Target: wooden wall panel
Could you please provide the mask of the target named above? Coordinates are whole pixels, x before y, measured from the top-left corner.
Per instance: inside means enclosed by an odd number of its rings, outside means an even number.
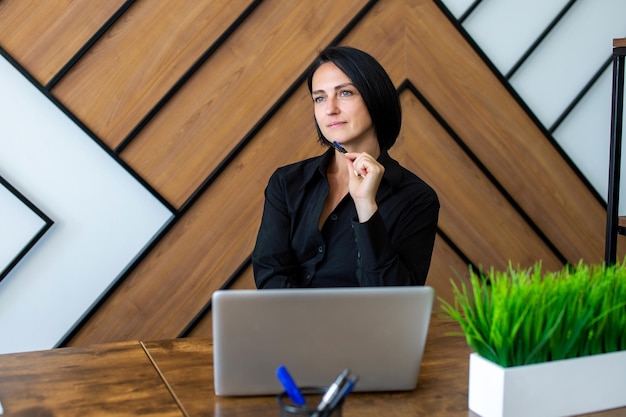
[[[203,1],[187,0],[170,2],[156,1],[142,1],[135,3],[122,20],[116,24],[102,40],[96,44],[60,83],[53,89],[53,93],[82,120],[106,143],[114,149],[141,119],[245,9],[250,4],[248,0],[223,0]]]
[[[304,116],[311,111],[311,99],[304,84],[245,148],[133,273],[97,311],[86,326],[74,337],[73,344],[88,344],[100,340],[124,340],[129,338],[156,339],[179,334],[208,301],[213,291],[219,288],[252,252],[261,216],[263,203],[263,192],[273,168],[314,155],[323,150],[316,140],[312,119]],[[145,288],[151,288],[149,298]]]
[[[432,116],[408,90],[402,94],[403,116],[403,134],[390,153],[405,166],[420,176],[437,190],[441,206],[439,224],[444,233],[463,249],[467,257],[478,266],[488,268],[506,269],[509,261],[523,267],[531,267],[537,259],[542,259],[545,267],[553,270],[562,268],[562,263],[519,215],[494,186]],[[494,247],[500,248],[496,253],[492,252]]]
[[[211,336],[210,312],[196,320],[205,309],[213,292],[230,282],[233,288],[253,288],[252,268],[247,265],[261,217],[264,187],[276,167],[323,152],[315,137],[310,96],[300,78],[318,50],[335,40],[370,52],[383,64],[398,87],[415,86],[403,90],[404,124],[401,137],[390,153],[436,188],[443,206],[428,284],[434,286],[439,297],[451,298],[450,278],[467,279],[468,261],[478,266],[505,267],[509,260],[527,265],[541,259],[548,268],[559,268],[563,261],[602,260],[606,211],[512,95],[432,0],[293,1],[288,8],[283,1],[191,1],[134,3],[51,90],[106,145],[178,210],[174,222],[77,328],[65,344],[78,345],[132,339],[171,338],[188,331],[190,336]],[[44,85],[121,6],[122,2],[4,0],[0,2],[0,45]],[[213,51],[192,76],[181,78],[206,51]],[[233,23],[253,4],[253,11],[238,26]],[[618,256],[626,254],[626,246],[621,239]],[[418,99],[423,94],[433,112]],[[234,32],[220,38],[232,24]]]
[[[408,68],[416,86],[463,139],[477,156],[570,262],[575,263],[582,259],[591,262],[601,262],[604,252],[605,210],[502,84],[439,10],[433,2],[413,0],[407,12],[407,42],[412,48],[407,48]]]
[[[1,0],[0,5],[0,45],[25,67],[36,80],[45,85],[80,49],[117,10],[125,2],[121,0],[94,1],[90,0],[25,1],[21,0]]]
[[[212,338],[212,314],[210,309],[207,314],[201,318],[198,322],[192,329],[188,335],[188,337],[197,337]],[[252,266],[250,264],[242,274],[229,288],[233,290],[246,289],[256,289],[254,281]]]
[[[338,31],[350,21],[363,5],[364,1],[320,2],[297,2],[286,8],[281,0],[265,0],[201,70],[138,136],[122,154],[123,158],[175,206],[180,206],[252,128],[307,68],[318,50],[331,41]]]

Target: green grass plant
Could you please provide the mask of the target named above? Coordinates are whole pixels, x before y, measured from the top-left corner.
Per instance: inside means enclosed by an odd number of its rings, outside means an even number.
[[[482,357],[504,367],[510,367],[605,353],[626,350],[626,261],[611,266],[578,264],[555,272],[544,272],[540,262],[527,269],[510,267],[503,271],[491,270],[487,273],[479,274],[470,269],[469,284],[452,280],[454,299],[452,303],[440,299],[444,313],[459,323],[469,346]]]

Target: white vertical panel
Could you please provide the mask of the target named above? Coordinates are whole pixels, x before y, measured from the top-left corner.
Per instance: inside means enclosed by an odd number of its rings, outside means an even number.
[[[55,221],[54,225],[18,265],[0,284],[0,353],[52,348],[69,331],[171,217],[171,213],[125,170],[4,59],[0,59],[0,174],[17,189],[22,191],[38,207]]]
[[[499,0],[495,1],[484,1],[477,7],[463,24],[464,28],[499,70],[502,74],[506,74],[524,54],[558,14],[566,4],[567,0]]]

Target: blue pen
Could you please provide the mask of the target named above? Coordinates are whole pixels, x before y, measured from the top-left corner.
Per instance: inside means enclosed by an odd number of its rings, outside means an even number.
[[[276,374],[278,378],[285,390],[285,391],[293,403],[298,406],[303,406],[306,402],[298,387],[284,365],[282,365],[277,368]]]
[[[347,153],[347,150],[340,144],[336,141],[335,141],[331,143],[332,146],[340,152],[344,154]],[[357,177],[358,176],[362,179],[366,177],[361,173],[355,170],[354,173]]]
[[[332,143],[333,147],[339,151],[340,152],[345,154],[347,151],[343,146],[336,141],[335,141],[333,142]]]

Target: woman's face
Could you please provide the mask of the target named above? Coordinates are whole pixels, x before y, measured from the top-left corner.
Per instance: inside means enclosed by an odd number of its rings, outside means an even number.
[[[377,140],[374,127],[367,108],[362,97],[348,76],[333,63],[327,62],[320,66],[312,76],[312,96],[314,104],[315,118],[320,129],[325,138],[348,146],[353,145],[353,149],[369,144],[373,140],[377,145]]]

